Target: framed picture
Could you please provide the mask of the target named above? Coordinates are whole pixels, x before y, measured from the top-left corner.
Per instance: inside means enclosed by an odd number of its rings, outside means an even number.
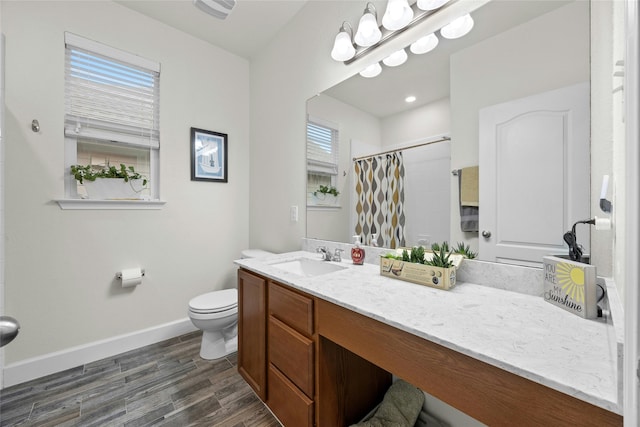
[[[192,127],[190,131],[191,155],[191,181],[206,181],[227,182],[228,173],[227,166],[227,142],[228,138],[227,134],[200,129]]]

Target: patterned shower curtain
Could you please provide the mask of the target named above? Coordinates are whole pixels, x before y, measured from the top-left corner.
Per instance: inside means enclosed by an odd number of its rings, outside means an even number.
[[[404,181],[404,168],[402,151],[363,159],[356,160],[354,164],[356,180],[356,213],[357,217],[355,233],[360,236],[363,243],[367,245],[372,244],[372,234],[376,235],[375,244],[382,247],[395,248],[405,246]]]

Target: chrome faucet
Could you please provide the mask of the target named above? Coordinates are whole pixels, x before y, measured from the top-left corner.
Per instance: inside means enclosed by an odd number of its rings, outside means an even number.
[[[325,261],[331,261],[332,259],[330,252],[329,252],[325,246],[321,246],[317,248],[316,252],[321,253],[322,258],[321,259]]]
[[[330,250],[328,250],[326,246],[321,246],[316,249],[316,252],[321,253],[322,258],[321,259],[325,261],[331,261],[340,262],[342,261],[341,257],[342,249],[335,249],[334,254],[332,255]]]

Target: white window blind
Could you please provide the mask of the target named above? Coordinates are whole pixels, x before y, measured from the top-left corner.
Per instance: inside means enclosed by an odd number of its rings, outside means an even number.
[[[86,138],[110,141],[138,147],[159,148],[159,64],[117,49],[91,41],[69,33],[65,33],[66,59],[65,57],[66,93],[65,135],[72,137]]]
[[[338,167],[338,155],[339,149],[338,130],[320,123],[310,118],[307,122],[307,169],[308,173],[317,173],[333,175],[337,175]]]

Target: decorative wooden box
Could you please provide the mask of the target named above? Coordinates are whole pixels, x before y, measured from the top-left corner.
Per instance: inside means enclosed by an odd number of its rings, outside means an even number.
[[[447,290],[451,289],[456,283],[456,271],[464,256],[453,253],[450,258],[454,265],[453,267],[445,268],[428,265],[397,260],[381,256],[380,261],[380,274],[384,276],[402,280],[426,286]],[[432,256],[432,252],[427,252],[424,257],[427,259]]]

